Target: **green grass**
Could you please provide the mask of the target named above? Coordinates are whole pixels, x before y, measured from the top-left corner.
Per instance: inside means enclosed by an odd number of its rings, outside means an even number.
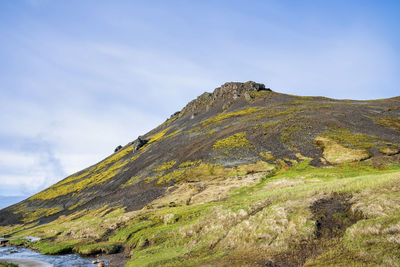
[[[27,242],[28,244],[28,240],[21,238],[17,238],[19,239],[13,239],[9,241],[9,244],[12,246],[22,246],[26,244]]]
[[[20,265],[12,263],[4,261],[0,261],[0,267],[17,267]]]
[[[40,236],[45,238],[29,246],[48,254],[76,251],[85,254],[104,252],[108,253],[107,249],[121,244],[131,250],[131,259],[126,266],[184,266],[226,264],[239,255],[244,263],[290,251],[301,241],[314,239],[315,223],[309,208],[316,200],[330,196],[333,192],[351,194],[354,202],[353,207],[367,216],[347,229],[343,237],[327,241],[328,245],[316,259],[308,259],[309,266],[323,266],[325,262],[337,265],[362,265],[367,262],[373,265],[394,265],[399,263],[396,237],[400,231],[400,163],[375,169],[369,161],[322,168],[310,166],[310,159],[295,164],[291,167],[277,168],[264,177],[261,181],[250,186],[233,189],[227,197],[218,201],[193,205],[171,206],[128,213],[120,209],[105,208],[61,220],[47,225],[43,225],[21,231],[18,235],[25,236],[29,235]],[[68,240],[69,236],[65,232],[72,229],[77,236],[82,230],[82,237],[99,233],[98,239],[106,236],[106,240],[98,244],[93,243],[94,237]],[[193,169],[200,168],[211,175],[209,165],[201,164]],[[242,176],[247,170],[237,168]],[[111,235],[107,236],[107,228],[113,229]],[[47,239],[57,236],[57,240]],[[220,172],[217,168],[212,172]]]
[[[118,253],[121,249],[121,245],[120,243],[112,242],[97,242],[94,244],[84,245],[77,248],[76,250],[79,254],[87,256],[101,254],[113,254]]]
[[[65,242],[54,243],[46,240],[42,240],[31,244],[30,248],[40,251],[43,254],[50,255],[65,254],[72,253],[74,250],[74,245],[80,242],[80,240],[76,240]]]

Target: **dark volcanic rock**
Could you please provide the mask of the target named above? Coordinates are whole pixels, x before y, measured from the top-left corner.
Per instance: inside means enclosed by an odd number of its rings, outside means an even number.
[[[135,151],[137,151],[138,150],[146,144],[148,143],[148,140],[144,139],[143,139],[140,137],[138,137],[137,142],[135,147]]]
[[[370,143],[364,144],[375,163],[379,165],[378,156],[383,161],[395,159],[396,155],[388,157],[379,151],[387,144],[393,147],[400,146],[399,126],[400,108],[400,98],[395,98],[367,101],[338,100],[319,97],[305,97],[289,95],[273,92],[262,84],[249,81],[245,83],[229,82],[215,89],[213,93],[204,93],[155,129],[122,147],[118,147],[116,153],[96,164],[69,177],[52,187],[41,192],[41,197],[33,197],[8,208],[0,211],[0,226],[21,222],[25,215],[39,209],[45,212],[39,222],[50,221],[62,215],[66,215],[84,209],[98,208],[105,205],[125,207],[127,211],[140,209],[155,199],[163,195],[175,183],[174,176],[187,169],[179,165],[202,163],[208,166],[232,167],[244,164],[255,163],[261,160],[274,164],[292,164],[309,157],[313,166],[325,165],[323,150],[315,145],[315,138],[330,131],[341,133],[343,137],[355,135],[361,136]],[[220,151],[214,145],[220,141],[227,146]],[[167,176],[168,183],[156,183],[163,176]],[[55,210],[60,212],[51,213]]]
[[[218,101],[228,102],[233,100],[237,100],[238,98],[242,97],[249,100],[249,92],[267,91],[271,91],[271,88],[266,88],[264,84],[258,83],[251,81],[243,83],[239,82],[228,82],[217,88],[211,93],[206,92],[201,95],[197,98],[189,103],[182,111],[183,114],[189,113],[193,113],[200,110],[201,108],[206,107],[207,111]]]

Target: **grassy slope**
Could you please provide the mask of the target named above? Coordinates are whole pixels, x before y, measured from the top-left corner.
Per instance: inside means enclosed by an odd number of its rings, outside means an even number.
[[[31,228],[26,226],[10,228],[0,228],[0,233],[20,230],[14,236],[42,236],[44,240],[28,245],[47,253],[75,251],[87,254],[111,250],[122,243],[132,256],[127,266],[184,266],[201,264],[246,266],[244,265],[264,264],[269,260],[285,265],[290,263],[305,264],[309,266],[344,265],[399,265],[398,251],[400,230],[400,164],[376,168],[367,162],[348,164],[336,167],[318,168],[312,167],[305,161],[290,168],[282,168],[274,174],[270,174],[258,183],[232,191],[229,197],[221,201],[192,205],[151,209],[125,213],[123,209],[105,207],[95,211],[85,211],[66,217],[62,217],[51,223]],[[321,199],[328,199],[335,193],[347,196],[347,201],[351,207],[350,211],[331,215],[342,223],[349,219],[349,214],[361,214],[359,219],[338,235],[317,237],[319,226],[315,223],[318,219],[310,207]]]

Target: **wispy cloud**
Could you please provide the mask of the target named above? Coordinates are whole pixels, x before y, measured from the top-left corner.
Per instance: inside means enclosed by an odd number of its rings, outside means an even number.
[[[32,194],[72,173],[97,162],[112,152],[115,146],[127,143],[158,125],[193,98],[227,81],[242,81],[253,80],[265,83],[277,91],[298,94],[362,99],[387,97],[397,95],[400,78],[399,19],[395,11],[398,6],[360,6],[356,4],[303,2],[299,4],[279,1],[217,1],[188,2],[176,1],[143,4],[135,1],[78,1],[58,2],[43,0],[28,0],[0,3],[0,122],[0,195]]]

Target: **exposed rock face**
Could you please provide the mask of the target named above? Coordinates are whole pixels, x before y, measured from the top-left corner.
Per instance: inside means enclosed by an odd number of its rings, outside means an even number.
[[[119,145],[114,149],[114,153],[115,153],[122,149],[122,147],[123,146]]]
[[[251,100],[250,92],[267,91],[271,91],[271,88],[266,88],[264,84],[258,83],[251,81],[243,83],[239,82],[228,82],[217,88],[211,93],[206,92],[201,95],[191,102],[182,110],[181,114],[194,113],[204,107],[205,107],[207,112],[215,102],[224,101],[225,103],[224,107],[226,108],[232,104],[232,102],[242,97],[248,101]]]
[[[271,91],[269,88],[265,88],[265,84],[256,83],[252,81],[249,81],[244,83],[236,82],[228,82],[224,84],[220,87],[216,88],[213,93],[212,96],[213,101],[217,100],[219,98],[224,99],[231,98],[236,99],[243,95],[247,92],[258,91],[264,90]]]

